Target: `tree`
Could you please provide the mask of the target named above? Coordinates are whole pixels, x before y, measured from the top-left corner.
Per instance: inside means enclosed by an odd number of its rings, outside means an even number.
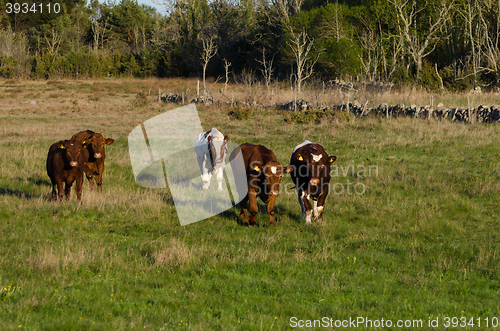
[[[205,38],[202,38],[202,51],[201,58],[203,62],[203,78],[204,94],[204,98],[208,97],[207,96],[206,87],[206,69],[211,58],[213,58],[217,53],[217,46],[214,41],[213,37],[207,38],[209,37]]]
[[[429,5],[427,1],[422,7],[422,1],[417,4],[417,0],[389,0],[396,10],[399,24],[398,27],[399,38],[401,38],[406,46],[406,52],[412,57],[416,67],[417,78],[420,78],[420,74],[422,67],[422,60],[433,52],[439,39],[438,34],[441,28],[449,19],[451,11],[454,5],[454,0],[449,3],[444,0],[439,0],[438,4],[434,6],[428,15],[422,15]]]
[[[319,56],[315,60],[311,62],[309,54],[312,48],[315,39],[310,38],[304,30],[301,33],[297,34],[292,33],[291,41],[286,43],[292,50],[295,56],[296,64],[296,69],[297,97],[300,97],[301,89],[302,82],[311,76],[313,72],[313,68],[317,61]]]

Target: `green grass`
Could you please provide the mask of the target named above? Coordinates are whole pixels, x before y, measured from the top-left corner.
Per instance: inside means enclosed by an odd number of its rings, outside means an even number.
[[[350,123],[286,124],[281,112],[255,110],[247,121],[228,118],[226,109],[198,107],[204,130],[216,126],[234,142],[261,143],[272,149],[282,164],[288,164],[293,148],[305,139],[321,143],[329,154],[338,156],[339,176],[332,178],[332,185],[364,185],[364,194],[329,194],[323,221],[306,227],[295,193],[281,193],[277,200],[277,225],[269,228],[264,204],[260,203],[259,226],[247,228],[237,223],[238,207],[211,218],[185,227],[180,226],[169,190],[139,188],[134,182],[128,154],[127,135],[139,123],[176,106],[152,104],[143,108],[132,108],[132,101],[145,87],[121,86],[116,82],[102,89],[128,93],[128,107],[121,104],[97,113],[90,104],[83,104],[81,111],[62,116],[68,109],[55,107],[39,112],[1,111],[0,150],[3,160],[0,164],[0,330],[106,330],[127,329],[182,330],[292,330],[290,319],[311,320],[326,317],[343,320],[360,316],[374,320],[423,320],[425,329],[429,320],[439,317],[442,330],[444,317],[500,318],[500,224],[499,220],[500,164],[498,157],[499,126],[406,119],[356,119]],[[115,143],[107,148],[106,167],[102,194],[91,192],[85,180],[82,205],[77,205],[74,189],[70,202],[59,204],[50,201],[50,181],[45,171],[46,154],[51,143],[88,128],[115,139]],[[358,173],[362,167],[375,166],[378,173]],[[71,87],[77,96],[88,93]],[[292,184],[290,178],[284,177],[283,186]],[[356,169],[354,176],[351,171],[344,172],[349,165]],[[48,89],[45,99],[55,91]]]

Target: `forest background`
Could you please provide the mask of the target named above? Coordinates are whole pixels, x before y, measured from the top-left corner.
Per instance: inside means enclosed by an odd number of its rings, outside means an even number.
[[[24,14],[21,1],[0,0],[0,76],[6,78],[32,78],[37,79],[122,77],[211,77],[234,82],[254,79],[267,85],[273,82],[288,82],[298,87],[307,82],[340,79],[352,81],[392,83],[398,85],[418,85],[430,90],[464,91],[479,86],[484,89],[498,91],[500,72],[500,0],[431,0],[423,1],[401,0],[357,0],[343,1],[321,0],[212,0],[167,0],[165,13],[158,13],[154,8],[138,4],[135,0],[101,3],[95,0],[63,0],[59,13],[39,11],[50,2],[42,0],[42,7],[29,0]]]

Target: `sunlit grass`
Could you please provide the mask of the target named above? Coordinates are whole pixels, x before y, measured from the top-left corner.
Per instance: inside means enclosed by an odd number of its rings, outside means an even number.
[[[276,208],[277,225],[269,228],[265,205],[259,202],[258,226],[250,229],[237,222],[239,207],[186,227],[180,226],[169,190],[139,188],[134,182],[128,154],[127,135],[137,125],[158,114],[178,106],[153,103],[159,86],[163,91],[177,92],[195,89],[196,80],[108,80],[75,82],[21,82],[15,87],[25,90],[14,103],[0,84],[3,104],[0,108],[0,152],[4,161],[0,166],[0,329],[92,329],[233,330],[288,329],[292,316],[302,319],[365,317],[375,319],[422,319],[426,322],[430,316],[498,317],[500,236],[498,196],[500,192],[500,164],[498,160],[499,126],[404,118],[395,119],[367,118],[345,123],[285,124],[280,110],[255,110],[248,120],[235,120],[227,116],[228,109],[198,106],[203,129],[216,127],[234,142],[260,143],[272,149],[281,163],[288,165],[293,148],[305,139],[321,143],[329,155],[336,155],[339,174],[331,179],[337,190],[328,196],[323,220],[306,227],[290,178],[285,176]],[[116,139],[114,144],[106,147],[106,166],[102,193],[91,192],[85,179],[82,203],[77,205],[74,189],[69,203],[50,202],[51,184],[44,168],[49,145],[87,128]],[[131,104],[138,92],[151,90],[151,105],[135,109]],[[25,93],[41,93],[36,105],[18,103]],[[374,165],[378,171],[361,175],[344,170]],[[364,188],[363,195],[347,191],[348,184]],[[235,94],[246,95],[242,86],[234,86]],[[71,94],[51,99],[52,93]],[[88,99],[99,93],[99,101]]]

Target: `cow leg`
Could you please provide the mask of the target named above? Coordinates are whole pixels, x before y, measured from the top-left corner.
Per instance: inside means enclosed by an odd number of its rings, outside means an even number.
[[[304,205],[305,210],[305,214],[306,224],[309,225],[311,224],[311,220],[312,210],[313,208],[309,200],[309,196],[305,193],[307,192],[302,191],[301,197],[300,201],[301,200]]]
[[[318,202],[317,200],[313,200],[313,216],[314,220],[317,220],[319,216],[318,207]]]
[[[57,200],[57,194],[56,185],[57,185],[56,181],[51,178],[52,188],[51,196],[52,200]]]
[[[78,178],[77,177],[75,189],[77,197],[77,201],[81,202],[82,189],[83,183],[83,175]]]
[[[271,226],[275,225],[274,224],[275,204],[276,196],[272,196],[269,201],[268,204],[268,213],[270,217],[270,221],[269,225]]]
[[[66,181],[65,186],[64,192],[65,190],[66,201],[68,201],[70,197],[71,187],[72,187],[72,183],[70,184],[69,185]]]
[[[317,219],[321,220],[324,209],[324,205],[329,192],[328,193],[328,189],[324,189],[322,193],[319,198],[317,203],[318,207],[317,206],[318,215]]]
[[[257,196],[255,191],[251,191],[248,195],[249,195],[250,211],[251,215],[249,223],[249,226],[252,226],[256,224],[256,214],[258,213]]]
[[[60,202],[62,202],[64,194],[63,183],[61,180],[58,180],[57,183],[58,197]]]
[[[202,172],[201,177],[203,184],[203,189],[205,190],[209,189],[210,186],[210,182],[212,174],[210,172],[209,173],[205,167],[203,170],[203,174]]]
[[[248,213],[247,209],[248,195],[243,199],[239,203],[241,210],[239,217],[239,218],[244,220],[244,221],[247,225],[249,224]]]
[[[88,164],[85,163],[84,166],[84,171],[87,179],[88,179],[90,186],[91,190],[94,190],[95,186],[93,179],[93,171],[89,168]]]
[[[307,217],[306,216],[305,213],[305,209],[304,204],[301,197],[301,192],[298,188],[297,186],[297,188],[298,200],[301,207],[302,217],[303,218]]]
[[[103,168],[98,168],[97,174],[96,177],[96,183],[98,188],[98,192],[101,193],[102,191],[102,181],[104,169],[104,163],[102,163],[101,166]]]
[[[218,186],[218,190],[220,193],[223,189],[222,185],[223,177],[223,168],[219,168],[215,170],[216,177],[217,177]]]

